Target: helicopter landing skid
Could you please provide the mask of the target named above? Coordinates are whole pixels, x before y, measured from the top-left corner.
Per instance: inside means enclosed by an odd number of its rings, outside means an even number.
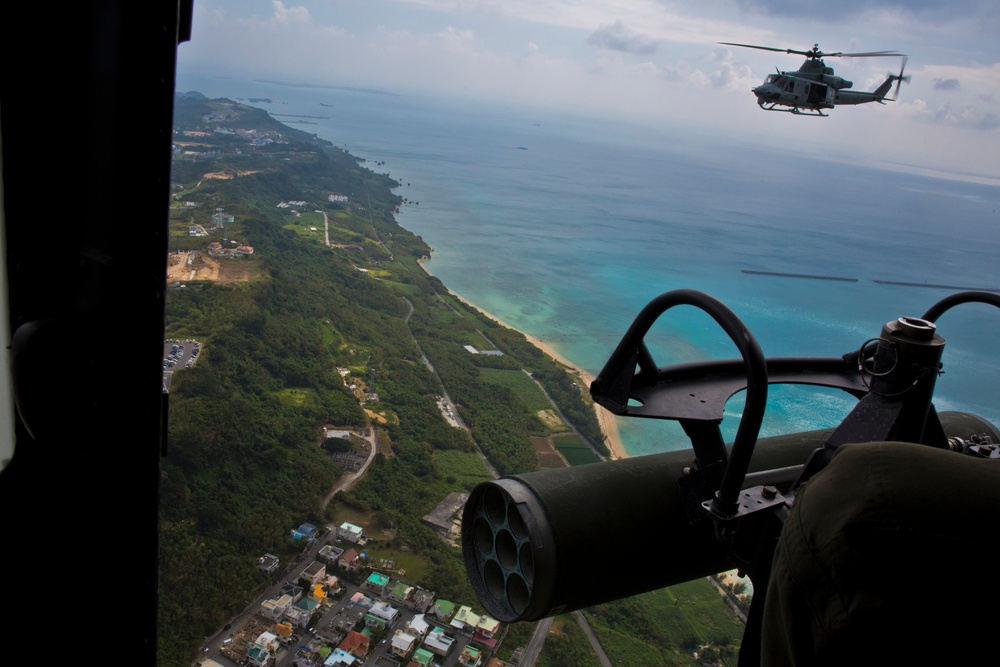
[[[759,106],[763,109],[769,111],[789,112],[795,115],[817,117],[828,117],[829,114],[826,114],[817,109],[811,110],[803,110],[799,107],[781,108],[775,103],[760,103]]]

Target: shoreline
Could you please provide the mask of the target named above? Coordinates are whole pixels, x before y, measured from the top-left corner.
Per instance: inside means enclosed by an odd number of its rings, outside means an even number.
[[[469,307],[507,328],[521,333],[533,345],[541,350],[548,356],[571,369],[574,373],[578,375],[588,388],[594,379],[593,375],[568,360],[558,353],[548,344],[518,329],[461,296],[446,286],[450,295]],[[593,407],[601,430],[605,437],[605,442],[610,454],[610,459],[614,460],[628,458],[613,415],[595,403]],[[425,265],[426,257],[417,261],[421,267],[429,275],[433,275]]]

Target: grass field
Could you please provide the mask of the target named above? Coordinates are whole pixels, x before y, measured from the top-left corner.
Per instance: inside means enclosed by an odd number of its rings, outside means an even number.
[[[413,551],[403,551],[397,548],[374,546],[367,551],[369,558],[369,562],[374,569],[389,575],[393,578],[398,578],[404,581],[410,582],[421,581],[426,567],[426,562]],[[391,569],[382,567],[383,561],[393,562]]]
[[[579,465],[600,462],[599,458],[593,451],[589,445],[580,438],[574,434],[569,434],[552,437],[552,440],[555,447],[566,459],[570,465]]]
[[[437,450],[434,454],[434,465],[437,472],[447,480],[454,478],[456,484],[464,488],[470,489],[476,484],[483,481],[488,481],[491,477],[480,457],[476,454],[454,450]]]
[[[710,645],[721,651],[725,664],[734,664],[744,627],[743,623],[729,607],[707,578],[700,578],[685,583],[594,607],[584,611],[614,667],[692,665],[692,650],[702,645]]]
[[[492,369],[482,368],[479,376],[484,382],[505,387],[511,390],[519,399],[526,408],[533,412],[552,409],[552,404],[531,377],[522,371]]]
[[[362,550],[368,553],[370,561],[374,568],[407,581],[420,581],[427,566],[425,561],[416,552],[400,550],[391,527],[383,524],[375,512],[361,510],[340,502],[336,508],[334,521],[337,525],[347,522],[363,527],[365,536],[371,541]],[[394,561],[391,572],[386,568],[379,567],[380,558]],[[356,548],[351,543],[344,541],[336,541],[337,546],[344,548]],[[403,575],[398,571],[403,570]]]

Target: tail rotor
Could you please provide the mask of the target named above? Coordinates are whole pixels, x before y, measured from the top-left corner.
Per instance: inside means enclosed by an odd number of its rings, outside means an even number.
[[[898,97],[901,82],[905,81],[905,82],[909,83],[911,78],[908,74],[904,76],[905,67],[909,57],[904,56],[902,60],[901,68],[898,75],[888,74],[888,78],[890,82],[894,80],[896,84],[892,100],[895,101]]]

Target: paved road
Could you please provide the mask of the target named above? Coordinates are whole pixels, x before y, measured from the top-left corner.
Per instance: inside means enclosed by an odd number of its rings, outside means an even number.
[[[536,625],[535,630],[524,651],[519,665],[522,667],[530,667],[534,665],[544,644],[545,638],[547,637],[552,622],[552,618],[544,618]]]
[[[471,439],[471,430],[463,421],[456,407],[448,394],[445,386],[430,360],[425,356],[416,339],[411,333],[411,337],[416,347],[422,358],[426,360],[426,368],[436,376],[442,392],[442,397],[447,408],[450,410],[448,419],[455,422],[459,427],[470,433]],[[476,451],[493,479],[497,479],[500,475],[482,451],[475,439],[472,438]],[[405,323],[409,328],[409,320],[414,311],[413,303],[404,297],[403,299],[409,307],[409,311],[405,319]]]
[[[603,649],[585,616],[579,610],[573,613],[579,625],[586,635],[594,651],[604,667],[612,667],[611,663]]]
[[[324,511],[337,492],[350,490],[357,481],[363,476],[367,469],[374,459],[377,452],[377,444],[376,427],[370,426],[368,435],[363,437],[369,444],[369,451],[367,459],[357,472],[351,473],[345,473],[323,499],[322,507]],[[336,526],[329,526],[331,529],[335,530]]]

